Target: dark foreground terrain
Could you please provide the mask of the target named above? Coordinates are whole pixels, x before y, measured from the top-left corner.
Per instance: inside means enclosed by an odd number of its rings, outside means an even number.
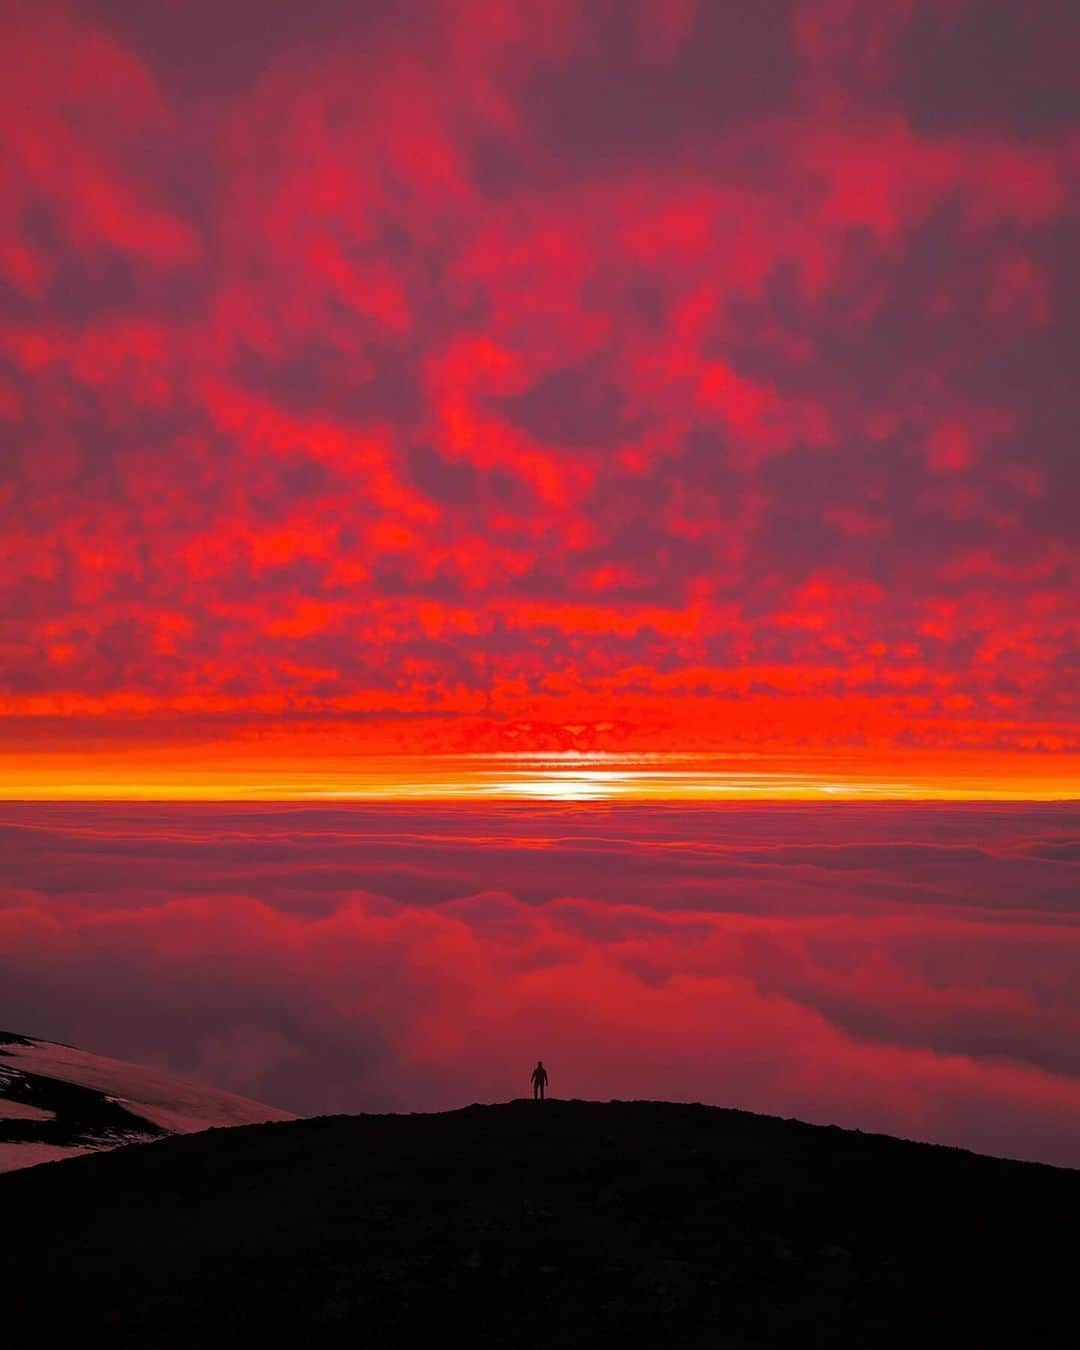
[[[163,1347],[655,1345],[674,1347],[977,1345],[1075,1346],[1080,1336],[1075,1288],[1080,1266],[1080,1173],[690,1104],[550,1102],[478,1107],[441,1115],[338,1117],[210,1131],[0,1176],[0,1325],[10,1346]]]

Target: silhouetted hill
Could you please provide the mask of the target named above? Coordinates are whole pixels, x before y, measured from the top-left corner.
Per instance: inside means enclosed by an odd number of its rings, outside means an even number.
[[[860,1346],[1071,1346],[1076,1344],[1074,1287],[1079,1255],[1080,1173],[692,1104],[555,1101],[474,1107],[439,1115],[335,1117],[210,1131],[0,1176],[0,1210],[9,1242],[0,1281],[2,1322],[11,1344],[126,1347],[483,1346]]]

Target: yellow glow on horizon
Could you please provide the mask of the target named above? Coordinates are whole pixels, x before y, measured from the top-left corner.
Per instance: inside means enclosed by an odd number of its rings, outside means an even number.
[[[134,755],[102,762],[89,755],[74,763],[49,755],[0,770],[0,800],[119,800],[284,802],[443,801],[590,803],[641,801],[765,801],[1070,800],[1080,798],[1080,774],[1075,763],[969,761],[944,765],[914,755],[871,771],[853,760],[798,763],[756,754],[728,756],[574,751],[559,752],[293,759],[262,764],[248,759],[164,764]]]

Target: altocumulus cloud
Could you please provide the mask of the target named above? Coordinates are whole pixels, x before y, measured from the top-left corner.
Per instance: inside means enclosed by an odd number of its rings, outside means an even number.
[[[82,745],[91,759],[135,744],[172,762],[197,743],[202,761],[254,749],[272,759],[356,746],[426,751],[578,745],[753,748],[1017,754],[1075,751],[1066,658],[1075,640],[1075,397],[1070,239],[1077,217],[1073,5],[804,0],[753,5],[651,0],[620,4],[413,0],[398,5],[294,4],[149,6],[129,0],[14,3],[0,122],[7,146],[0,266],[9,297],[0,325],[0,596],[4,626],[0,703],[13,759]]]

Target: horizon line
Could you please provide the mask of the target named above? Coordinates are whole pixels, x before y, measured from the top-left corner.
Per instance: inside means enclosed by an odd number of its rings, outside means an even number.
[[[137,801],[478,803],[698,803],[787,801],[1064,802],[1080,800],[1080,766],[1072,755],[1037,764],[1010,756],[937,756],[917,751],[862,759],[855,755],[625,751],[577,750],[505,751],[380,755],[269,756],[262,762],[250,755],[206,756],[192,763],[157,754],[123,756],[107,762],[97,755],[43,756],[0,774],[0,801]]]

